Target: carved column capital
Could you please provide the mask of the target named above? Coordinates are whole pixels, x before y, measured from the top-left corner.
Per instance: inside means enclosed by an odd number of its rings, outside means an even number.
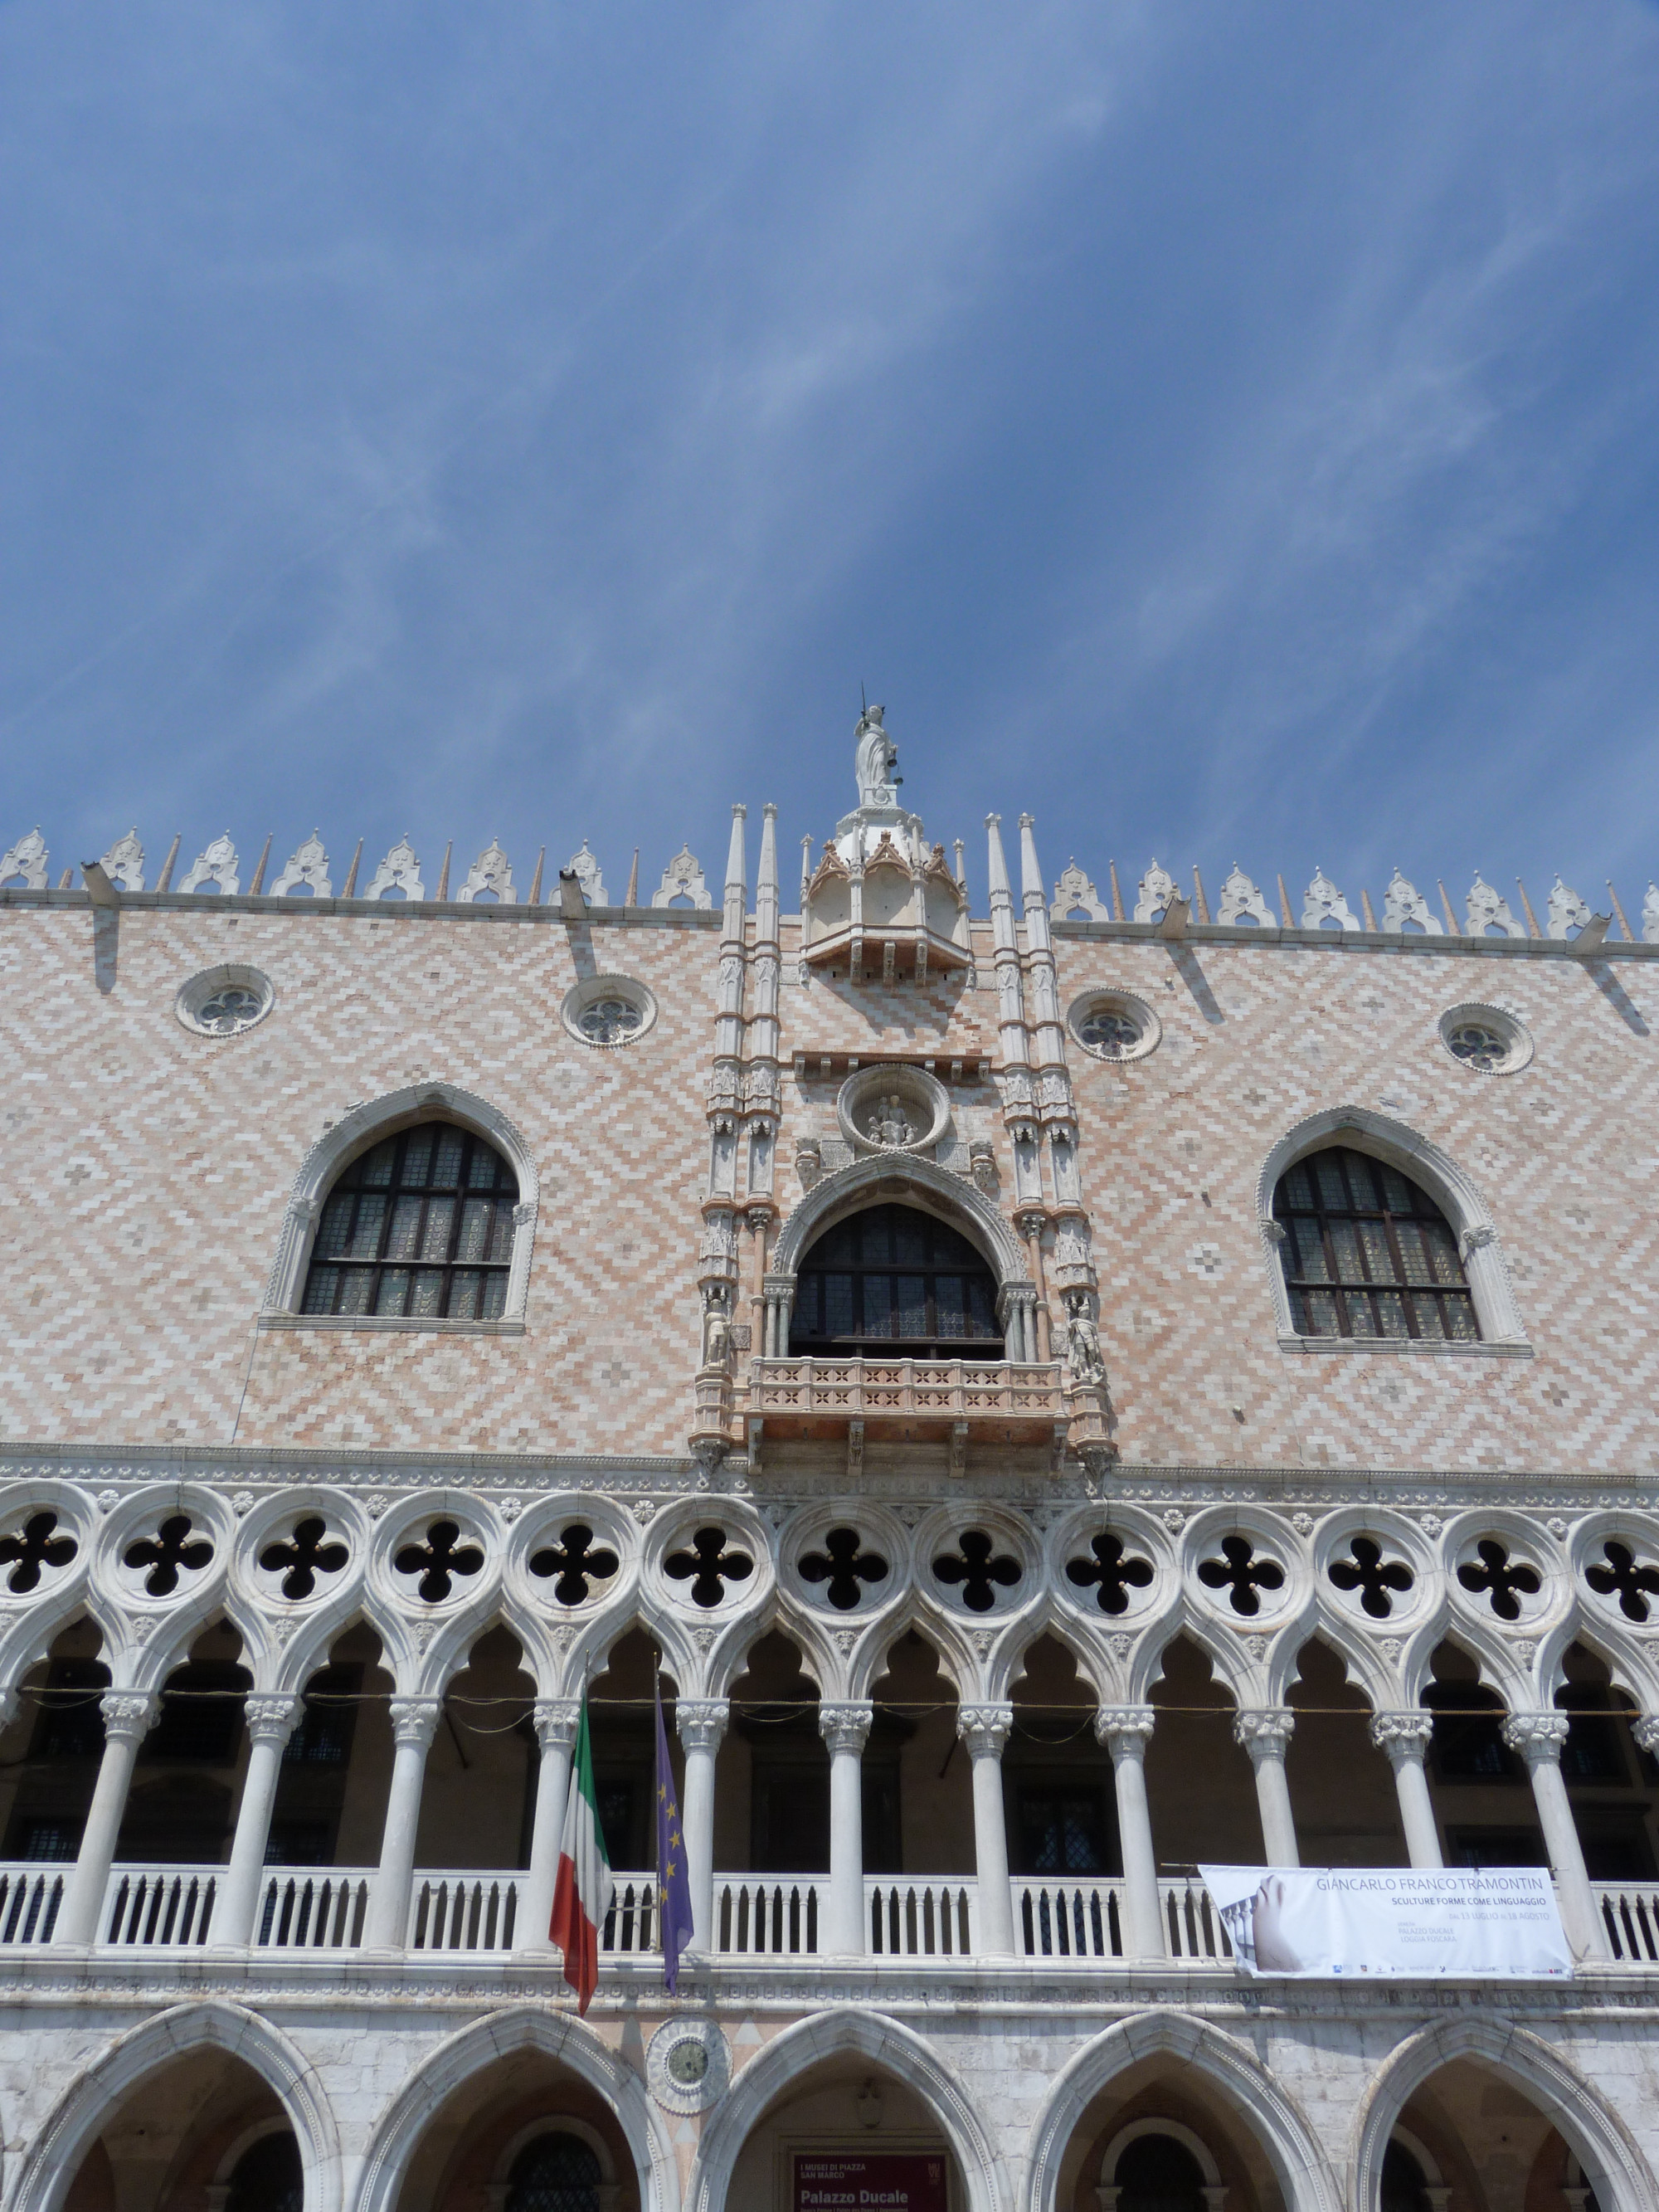
[[[1564,1711],[1548,1711],[1510,1714],[1501,1723],[1501,1734],[1506,1747],[1520,1754],[1529,1768],[1542,1764],[1558,1764],[1567,1738],[1570,1717]]]
[[[989,1755],[1000,1758],[1012,1729],[1013,1713],[1011,1704],[979,1704],[960,1706],[958,1715],[958,1733],[973,1759]]]
[[[111,1690],[104,1692],[100,1702],[106,1740],[141,1741],[153,1724],[159,1709],[159,1700],[154,1692],[131,1690]]]
[[[872,1705],[867,1702],[847,1701],[823,1703],[819,1705],[818,1729],[833,1756],[849,1752],[861,1755],[874,1717]]]
[[[1255,1765],[1267,1759],[1282,1760],[1295,1726],[1295,1713],[1286,1707],[1239,1709],[1233,1719],[1233,1739],[1246,1750]]]
[[[1413,1710],[1374,1712],[1369,1723],[1369,1733],[1373,1747],[1382,1750],[1395,1769],[1407,1763],[1420,1763],[1427,1750],[1432,1735],[1433,1715],[1426,1711]]]
[[[1647,1715],[1637,1718],[1631,1723],[1631,1733],[1639,1748],[1650,1755],[1659,1754],[1659,1716]]]
[[[676,1729],[682,1745],[687,1752],[717,1752],[726,1732],[729,1717],[729,1702],[723,1698],[681,1698],[678,1701],[676,1710]]]
[[[1124,1758],[1143,1759],[1156,1723],[1156,1710],[1146,1705],[1099,1707],[1095,1717],[1094,1728],[1097,1741],[1109,1750],[1115,1762]]]
[[[1015,1226],[1021,1237],[1029,1243],[1041,1238],[1048,1225],[1048,1215],[1045,1207],[1039,1206],[1028,1206],[1018,1208],[1014,1216]]]
[[[245,1720],[252,1741],[269,1741],[286,1745],[300,1717],[301,1701],[293,1695],[251,1692],[245,1700]]]
[[[394,1696],[390,1701],[389,1710],[396,1745],[417,1744],[425,1748],[430,1745],[441,1712],[441,1700],[434,1697]]]
[[[544,1752],[572,1750],[580,1723],[580,1705],[577,1698],[537,1698],[533,1709],[533,1722],[540,1747]]]

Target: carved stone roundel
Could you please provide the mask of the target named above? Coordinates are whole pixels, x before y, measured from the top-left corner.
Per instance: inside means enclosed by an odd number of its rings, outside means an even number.
[[[667,2021],[653,2036],[646,2053],[647,2078],[653,2096],[665,2110],[690,2116],[709,2109],[724,2093],[730,2078],[730,2051],[721,2028],[711,2020],[681,2018]]]
[[[254,968],[232,964],[212,969],[193,977],[181,988],[175,1000],[175,1015],[185,1027],[199,1036],[228,1038],[244,1034],[264,1020],[275,1005],[275,990],[269,978]]]

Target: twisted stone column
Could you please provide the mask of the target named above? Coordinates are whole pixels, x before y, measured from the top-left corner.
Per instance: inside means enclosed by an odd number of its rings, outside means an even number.
[[[54,1929],[53,1941],[59,1945],[91,1943],[97,1939],[101,1912],[137,1752],[156,1717],[160,1703],[155,1692],[112,1689],[103,1693],[100,1705],[105,1729],[105,1747],[73,1874]]]
[[[400,1950],[404,1948],[426,1758],[441,1713],[441,1700],[435,1697],[394,1697],[389,1704],[396,1748],[378,1869],[374,1878],[363,1931],[365,1949]]]
[[[823,1948],[830,1954],[860,1955],[866,1949],[863,1894],[861,1755],[872,1721],[872,1707],[866,1702],[830,1703],[819,1705],[819,1728],[830,1752],[830,1866],[829,1905]]]
[[[1155,1724],[1155,1709],[1149,1706],[1100,1707],[1094,1720],[1097,1736],[1112,1757],[1121,1850],[1123,1863],[1126,1953],[1133,1959],[1160,1959],[1166,1955],[1166,1942],[1158,1889],[1144,1763]]]
[[[301,1701],[293,1695],[252,1693],[245,1700],[245,1717],[251,1740],[250,1753],[228,1865],[217,1892],[208,1937],[209,1944],[242,1948],[251,1943],[263,1880],[270,1827],[284,1751],[301,1713]]]
[[[1235,1716],[1233,1731],[1236,1741],[1247,1750],[1253,1765],[1267,1864],[1292,1869],[1300,1863],[1285,1763],[1285,1753],[1295,1723],[1294,1712],[1286,1708],[1241,1709]]]
[[[984,1956],[1015,1955],[1013,1911],[1008,1866],[1000,1759],[1012,1725],[1012,1707],[1006,1704],[967,1705],[958,1711],[958,1734],[969,1750],[971,1769],[979,1923],[979,1950]]]
[[[694,1921],[694,1947],[707,1956],[714,1949],[713,1893],[715,1776],[718,1753],[727,1727],[730,1706],[726,1699],[679,1699],[676,1709],[676,1725],[685,1758],[684,1800],[681,1811]]]
[[[1559,1762],[1569,1729],[1569,1715],[1557,1710],[1511,1714],[1501,1723],[1504,1741],[1527,1765],[1550,1864],[1555,1877],[1564,1929],[1576,1958],[1601,1960],[1608,1955],[1606,1936],[1588,1875]]]
[[[1368,1725],[1371,1743],[1384,1753],[1392,1766],[1410,1865],[1425,1869],[1440,1869],[1443,1863],[1424,1762],[1432,1736],[1433,1717],[1427,1711],[1413,1710],[1374,1712]]]

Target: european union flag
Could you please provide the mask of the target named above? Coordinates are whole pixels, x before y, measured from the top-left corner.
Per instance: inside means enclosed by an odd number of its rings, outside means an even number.
[[[659,1678],[655,1686],[656,1740],[655,1767],[659,1921],[665,1987],[671,1994],[677,1992],[679,1959],[693,1936],[693,1914],[684,1841],[665,1732]]]

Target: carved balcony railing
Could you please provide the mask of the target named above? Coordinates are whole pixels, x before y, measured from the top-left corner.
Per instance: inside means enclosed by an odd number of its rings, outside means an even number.
[[[1060,1364],[855,1358],[754,1359],[748,1376],[748,1431],[751,1454],[763,1436],[907,1441],[946,1438],[957,1455],[971,1443],[1063,1449],[1074,1409]]]
[[[821,1955],[830,1905],[827,1875],[716,1874],[714,1890],[715,1964],[745,1968]],[[978,1885],[972,1876],[888,1875],[864,1879],[865,1964],[874,1972],[889,1961],[933,1959],[975,1962],[981,1940]],[[418,1871],[411,1895],[405,1949],[410,1959],[476,1958],[522,1952],[532,1933],[519,1924],[527,1875],[520,1870]],[[95,1939],[98,1948],[118,1954],[198,1952],[206,1943],[223,1866],[117,1865],[112,1871]],[[1015,1954],[1058,1970],[1061,1961],[1138,1963],[1126,1958],[1127,1909],[1122,1877],[1015,1877],[1012,1882]],[[267,1869],[252,1944],[260,1953],[345,1956],[361,1950],[374,1869]],[[1180,1878],[1159,1881],[1165,1954],[1159,1970],[1231,1975],[1236,1971],[1226,1933],[1201,1881]],[[1659,1881],[1593,1884],[1608,1953],[1589,1966],[1650,1978],[1659,1976]],[[58,1863],[0,1863],[0,1952],[50,1945],[73,1869]],[[659,1942],[657,1881],[650,1871],[616,1873],[613,1902],[600,1936],[604,1958],[655,1957]]]

